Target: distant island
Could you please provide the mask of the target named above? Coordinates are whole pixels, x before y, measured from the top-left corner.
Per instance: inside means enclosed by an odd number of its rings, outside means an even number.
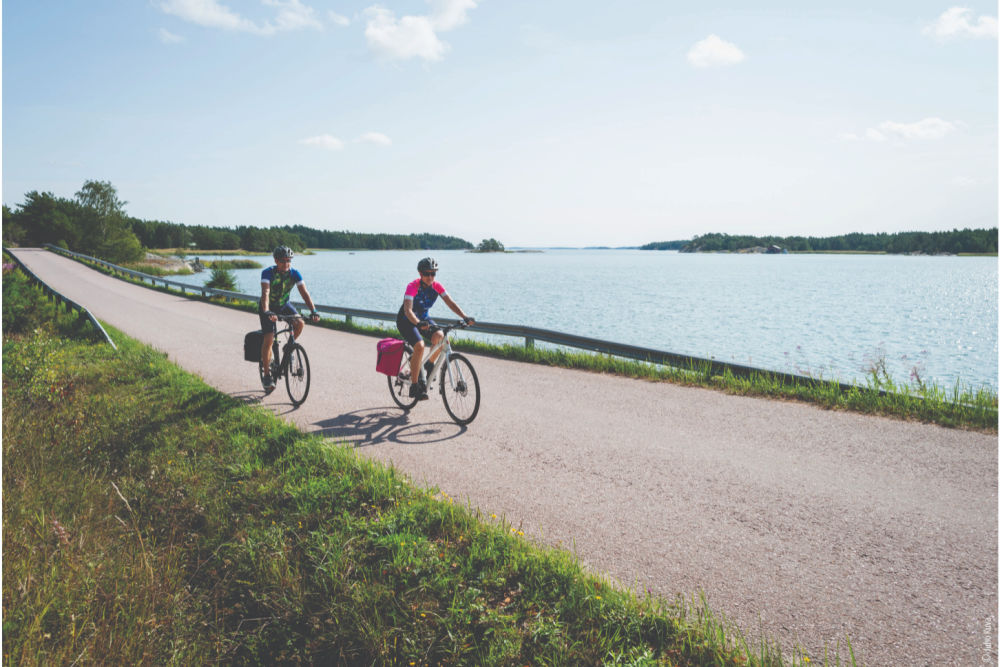
[[[682,252],[769,252],[782,251],[802,253],[843,252],[861,252],[895,254],[979,254],[996,255],[998,246],[998,227],[986,229],[968,229],[934,232],[857,233],[828,237],[793,237],[733,235],[714,233],[696,236],[689,241],[675,241],[655,242],[640,246],[640,250],[676,250]]]

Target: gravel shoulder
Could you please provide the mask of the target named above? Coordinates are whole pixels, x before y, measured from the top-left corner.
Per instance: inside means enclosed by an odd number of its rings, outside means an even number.
[[[480,417],[466,429],[451,423],[438,396],[406,414],[391,403],[384,376],[376,375],[374,338],[311,327],[302,338],[313,366],[313,387],[307,403],[293,411],[282,388],[263,400],[254,366],[242,361],[242,334],[257,327],[256,316],[126,284],[47,251],[15,249],[15,254],[52,287],[91,310],[100,319],[167,353],[172,360],[226,393],[263,406],[304,429],[353,444],[363,454],[395,465],[418,483],[432,485],[485,511],[505,517],[536,541],[572,549],[587,566],[633,588],[670,597],[704,591],[712,609],[737,623],[753,639],[761,628],[787,646],[798,641],[818,657],[848,636],[862,664],[951,665],[997,664],[997,436],[820,409],[809,405],[727,395],[707,390],[471,356],[484,389]]]

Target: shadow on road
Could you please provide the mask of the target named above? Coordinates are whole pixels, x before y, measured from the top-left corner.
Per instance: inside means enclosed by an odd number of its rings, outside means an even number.
[[[460,426],[451,422],[442,422],[411,424],[408,413],[400,409],[387,407],[354,411],[329,419],[320,421],[313,424],[319,428],[318,434],[333,439],[345,441],[356,447],[370,446],[390,442],[402,444],[425,444],[444,441],[457,437],[466,431],[466,427]]]
[[[246,404],[258,404],[262,402],[263,392],[258,390],[259,391],[244,391],[231,394],[232,397]]]

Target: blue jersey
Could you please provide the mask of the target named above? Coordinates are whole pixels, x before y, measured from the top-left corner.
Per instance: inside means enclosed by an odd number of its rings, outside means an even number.
[[[431,286],[424,285],[421,280],[417,279],[407,285],[404,296],[404,300],[413,300],[412,308],[415,315],[422,320],[427,318],[428,311],[436,301],[439,295],[446,295],[446,290],[441,284],[435,281]]]
[[[266,283],[270,285],[268,309],[272,311],[276,311],[288,303],[292,288],[303,282],[302,276],[297,269],[291,269],[284,273],[279,271],[275,265],[263,270],[261,276],[261,283]]]

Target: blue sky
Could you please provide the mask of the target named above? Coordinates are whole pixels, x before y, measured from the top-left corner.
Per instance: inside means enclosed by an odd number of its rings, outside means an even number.
[[[389,0],[381,3],[332,0],[188,0],[3,2],[3,202],[16,207],[32,189],[71,198],[86,179],[111,180],[134,217],[219,226],[301,224],[319,228],[372,232],[453,234],[474,242],[493,236],[508,245],[632,245],[711,232],[824,236],[859,231],[937,230],[998,224],[998,55],[996,3],[907,1],[743,2],[444,0]]]

